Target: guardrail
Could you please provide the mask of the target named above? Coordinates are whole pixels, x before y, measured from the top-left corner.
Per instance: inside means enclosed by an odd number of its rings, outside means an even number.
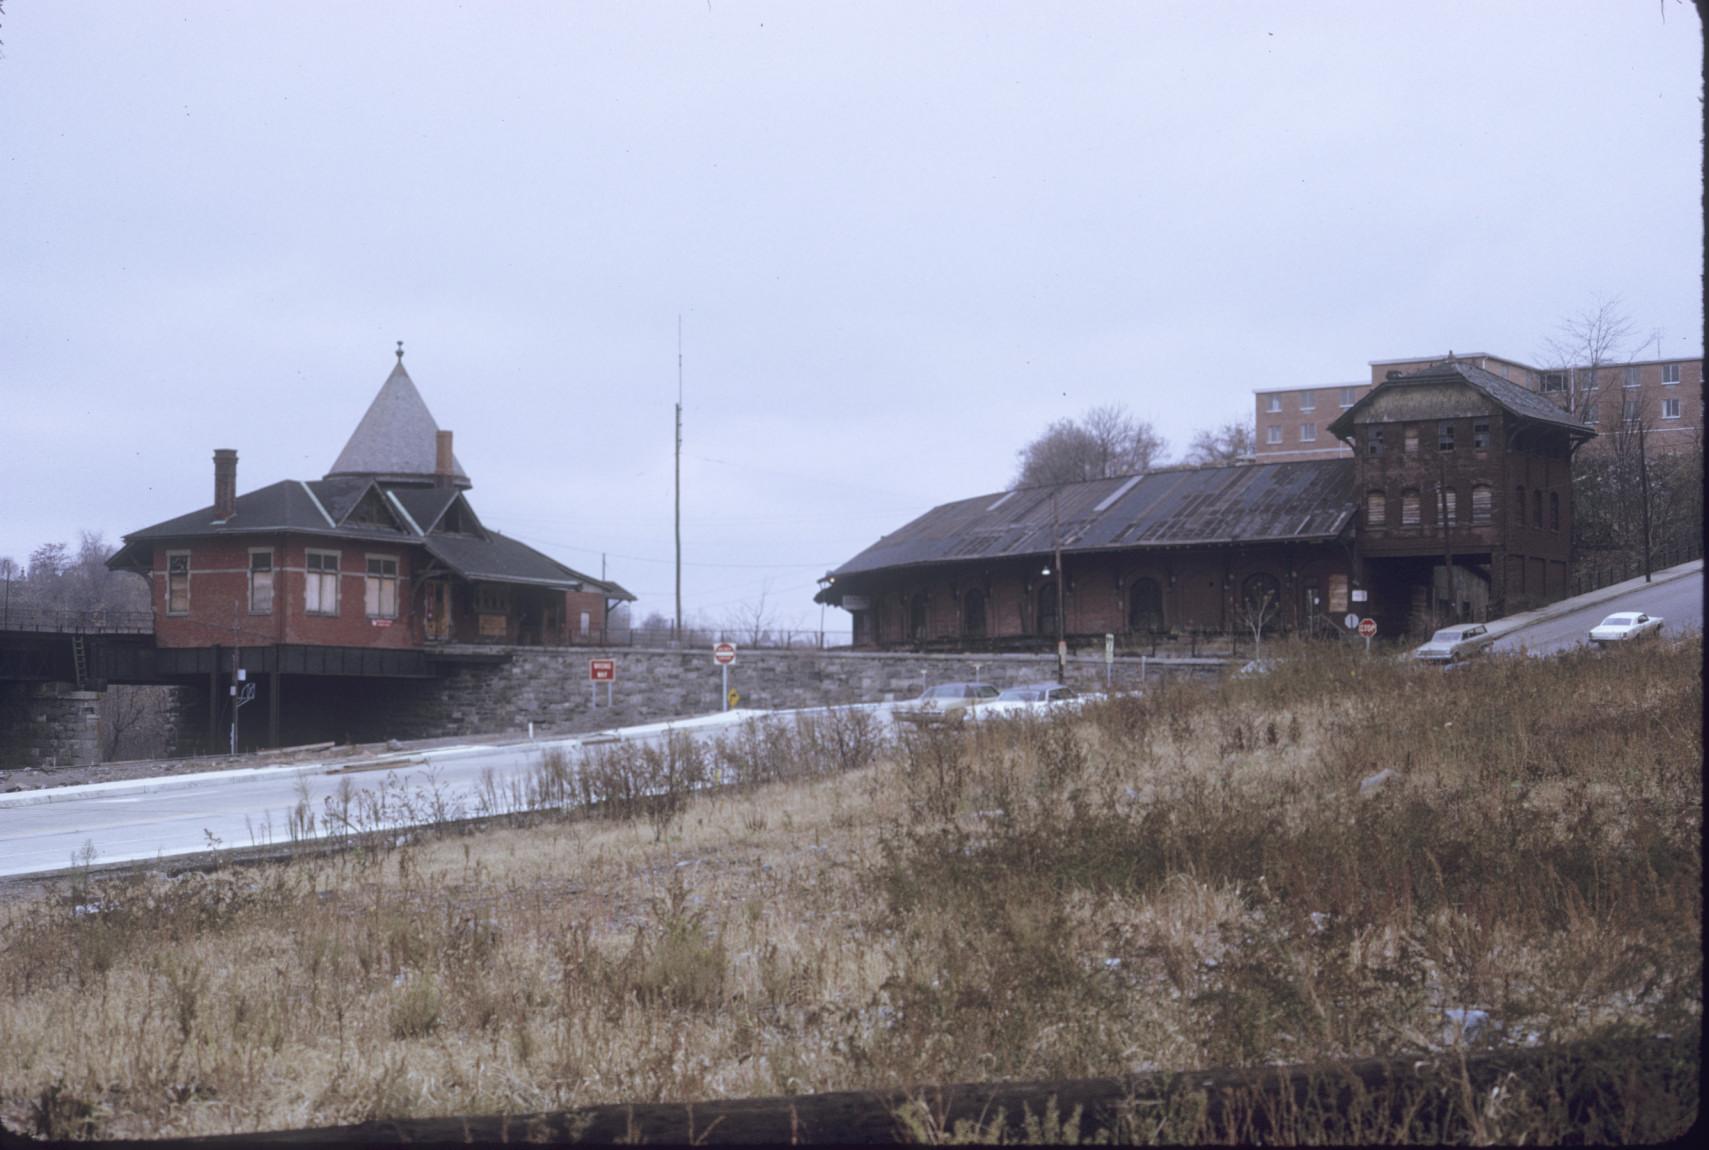
[[[23,631],[92,634],[150,634],[154,631],[152,611],[124,611],[103,609],[79,611],[9,605],[0,609],[0,631]]]

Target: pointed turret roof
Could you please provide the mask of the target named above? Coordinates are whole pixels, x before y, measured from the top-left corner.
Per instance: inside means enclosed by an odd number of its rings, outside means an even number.
[[[435,474],[438,426],[404,366],[400,347],[396,364],[326,476],[358,476],[405,482],[433,481]],[[453,483],[459,487],[471,487],[471,482],[454,455],[452,461]]]

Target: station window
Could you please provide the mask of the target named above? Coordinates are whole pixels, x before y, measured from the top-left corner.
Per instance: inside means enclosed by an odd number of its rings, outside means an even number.
[[[1489,442],[1490,425],[1488,421],[1478,421],[1473,424],[1473,446],[1475,450],[1487,450]]]
[[[1455,448],[1455,427],[1452,421],[1439,422],[1438,433],[1438,446],[1440,452],[1452,452]]]
[[[369,556],[367,560],[367,573],[365,579],[365,608],[367,616],[377,618],[396,618],[398,614],[398,566],[396,558]]]
[[[1406,426],[1404,434],[1404,451],[1408,454],[1416,453],[1418,449],[1419,437],[1417,426]]]
[[[1471,520],[1473,524],[1488,524],[1492,517],[1493,493],[1490,486],[1483,484],[1477,484],[1472,487],[1471,494]]]
[[[172,615],[185,615],[189,613],[190,605],[190,552],[169,552],[167,556],[167,614]]]
[[[1366,527],[1380,527],[1386,524],[1386,493],[1377,489],[1368,492],[1366,500]]]
[[[1422,520],[1421,513],[1421,501],[1419,491],[1413,487],[1403,490],[1401,500],[1401,526],[1420,526]]]
[[[273,595],[273,553],[271,549],[254,549],[249,552],[249,569],[248,578],[249,610],[250,614],[271,614]]]
[[[1384,448],[1384,430],[1380,427],[1374,427],[1367,430],[1366,437],[1367,453],[1371,456],[1379,456],[1383,454]]]
[[[305,611],[310,614],[337,615],[339,607],[339,552],[307,551],[305,565]]]

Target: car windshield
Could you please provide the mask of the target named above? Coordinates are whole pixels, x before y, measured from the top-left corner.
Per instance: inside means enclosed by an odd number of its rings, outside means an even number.
[[[1635,623],[1639,616],[1634,613],[1618,613],[1605,618],[1601,626],[1621,626]]]
[[[1456,627],[1439,630],[1431,637],[1431,642],[1454,642],[1462,638],[1468,629]]]
[[[1038,688],[1030,687],[1015,687],[1003,690],[998,697],[999,701],[1022,701],[1026,702],[1039,701],[1043,697],[1042,693]]]
[[[968,688],[962,684],[941,684],[927,689],[920,697],[921,699],[936,700],[948,700],[965,698],[969,693]]]

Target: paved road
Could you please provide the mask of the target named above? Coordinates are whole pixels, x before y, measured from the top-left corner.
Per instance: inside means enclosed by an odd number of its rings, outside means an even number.
[[[292,842],[292,812],[300,807],[316,815],[312,838],[326,834],[328,801],[375,826],[402,827],[442,817],[472,817],[482,813],[481,796],[498,794],[501,811],[513,785],[523,786],[547,749],[559,746],[578,759],[583,746],[612,741],[657,742],[673,729],[703,740],[714,739],[757,711],[700,717],[673,724],[651,724],[561,740],[493,746],[454,746],[401,752],[383,759],[328,761],[36,790],[0,795],[0,876],[37,873],[70,867],[87,848],[95,865],[195,853],[219,846],[233,848]]]
[[[1703,574],[1700,570],[1689,575],[1639,589],[1567,614],[1538,622],[1501,638],[1491,648],[1498,652],[1515,652],[1523,650],[1535,655],[1552,654],[1587,642],[1588,631],[1608,615],[1622,611],[1643,611],[1664,618],[1664,634],[1678,635],[1688,629],[1701,629],[1703,625]]]

